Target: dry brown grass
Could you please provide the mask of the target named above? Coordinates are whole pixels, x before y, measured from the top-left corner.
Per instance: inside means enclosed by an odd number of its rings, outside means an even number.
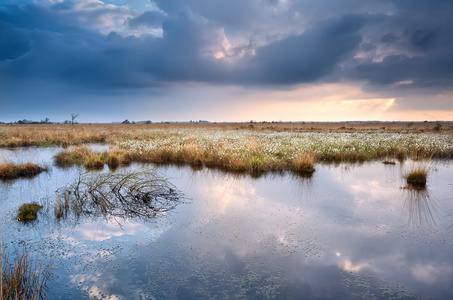
[[[310,153],[300,153],[295,157],[291,160],[290,165],[291,169],[296,172],[299,173],[303,174],[312,173],[315,171],[314,167],[315,159],[314,155]]]
[[[168,124],[164,123],[146,124],[78,124],[74,125],[62,124],[26,124],[22,125],[14,124],[0,124],[0,147],[40,146],[51,145],[61,145],[65,147],[72,145],[79,145],[85,143],[91,143],[102,142],[110,143],[117,141],[128,139],[150,139],[154,133],[150,131],[157,129],[177,129],[199,128],[217,130],[245,129],[250,130],[285,131],[336,131],[345,132],[379,130],[409,132],[452,132],[453,130],[451,123],[442,123],[441,129],[437,129],[439,124],[433,122],[421,123],[394,123],[392,122],[384,123],[274,123],[172,123]]]
[[[40,173],[47,170],[46,168],[43,168],[35,164],[29,163],[21,164],[17,164],[10,162],[5,162],[0,165],[0,180],[9,180],[16,179],[22,177],[31,177],[35,176]]]
[[[44,292],[48,280],[51,275],[54,268],[53,260],[48,261],[37,256],[32,258],[24,243],[22,250],[15,249],[13,259],[11,259],[10,255],[6,250],[2,240],[1,242],[0,251],[0,299],[28,299],[32,300],[37,299],[47,299]]]
[[[81,145],[85,143],[102,142],[115,146],[115,150],[98,153],[83,147],[74,147],[57,155],[56,161],[60,166],[78,164],[91,168],[103,168],[106,163],[111,169],[131,162],[184,163],[194,166],[205,166],[252,173],[285,170],[301,172],[305,163],[301,157],[295,157],[296,151],[303,153],[320,162],[338,162],[343,161],[358,162],[388,157],[403,160],[415,150],[421,149],[437,158],[452,158],[453,154],[451,147],[433,147],[431,140],[447,140],[453,138],[451,127],[446,123],[438,130],[432,130],[436,123],[252,123],[172,123],[170,124],[93,124],[61,125],[57,124],[43,125],[0,125],[0,146],[23,145],[39,145],[44,146],[52,144],[67,146]],[[153,147],[143,146],[135,147],[142,142]],[[236,136],[245,136],[246,140],[238,140]],[[391,135],[390,142],[386,140],[385,135]],[[270,151],[267,146],[278,148]],[[295,144],[294,140],[299,140],[301,144]],[[421,140],[418,145],[413,140]],[[301,136],[307,137],[303,142]],[[268,144],[267,135],[271,139]],[[338,144],[332,136],[338,139]]]
[[[111,167],[117,167],[121,165],[127,165],[132,162],[132,158],[131,154],[126,152],[115,149],[104,152],[98,152],[91,150],[86,147],[82,146],[79,146],[59,152],[54,158],[57,165],[64,167],[74,165],[83,165],[89,169],[98,169],[103,168],[106,163]]]

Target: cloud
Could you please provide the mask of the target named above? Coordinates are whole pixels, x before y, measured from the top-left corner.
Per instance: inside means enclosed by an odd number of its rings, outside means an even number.
[[[450,89],[453,79],[453,60],[450,54],[453,50],[453,42],[450,38],[453,34],[453,24],[450,20],[453,16],[453,3],[446,1],[436,1],[427,3],[423,1],[399,1],[394,3],[395,10],[394,14],[384,17],[367,31],[368,35],[369,49],[362,59],[357,59],[353,68],[347,70],[345,77],[349,75],[354,79],[365,80],[370,86],[374,85],[381,89],[385,86],[391,90],[398,89],[408,91],[408,88],[425,88],[436,87]],[[398,84],[401,82],[409,83],[404,85]]]
[[[165,19],[165,15],[158,11],[147,11],[142,14],[134,18],[131,18],[126,21],[127,24],[130,28],[135,29],[139,28],[140,26],[147,27],[151,28],[162,27],[162,24]]]
[[[349,16],[323,23],[317,28],[309,29],[302,34],[286,36],[262,46],[255,46],[251,44],[232,46],[225,35],[224,30],[213,22],[187,8],[179,11],[176,15],[167,17],[156,11],[148,11],[134,18],[127,19],[125,27],[134,28],[141,26],[155,27],[162,21],[162,38],[151,35],[127,36],[111,31],[107,36],[99,31],[89,30],[81,26],[64,25],[62,14],[70,9],[73,20],[90,18],[98,25],[98,16],[103,15],[98,3],[94,2],[89,14],[85,14],[89,6],[82,6],[77,14],[73,11],[76,6],[72,3],[43,7],[33,4],[21,8],[16,7],[3,15],[2,30],[12,33],[6,39],[14,40],[2,55],[7,61],[0,66],[11,76],[26,77],[49,77],[75,84],[91,86],[111,86],[124,87],[153,86],[164,82],[189,81],[260,85],[267,84],[284,85],[318,80],[333,70],[338,63],[357,48],[361,40],[358,31],[364,22],[361,17]],[[112,12],[111,6],[104,9]]]
[[[313,29],[307,31],[300,35],[290,36],[278,41],[273,42],[268,45],[256,49],[256,55],[251,60],[251,70],[253,74],[249,77],[259,84],[291,84],[309,82],[315,81],[330,73],[337,65],[341,60],[345,58],[358,48],[361,38],[358,32],[364,22],[362,18],[354,16],[347,16],[338,20],[334,20]]]
[[[0,45],[2,45],[0,48],[0,61],[8,59],[14,59],[25,54],[30,50],[28,33],[23,30],[13,27],[6,23],[0,24]]]
[[[423,95],[443,95],[453,90],[453,40],[449,37],[453,36],[453,3],[449,1],[389,1],[330,0],[310,2],[303,1],[252,0],[248,1],[155,0],[143,10],[128,7],[126,2],[121,6],[94,0],[75,1],[63,0],[4,5],[0,5],[0,77],[15,86],[43,80],[84,90],[155,88],[165,89],[175,84],[195,83],[228,87],[293,89],[302,84],[357,84],[366,92],[374,93],[376,99],[395,99],[401,109],[410,104],[401,98]],[[451,110],[451,105],[442,100],[442,107]],[[419,99],[413,105],[418,105],[425,100]]]

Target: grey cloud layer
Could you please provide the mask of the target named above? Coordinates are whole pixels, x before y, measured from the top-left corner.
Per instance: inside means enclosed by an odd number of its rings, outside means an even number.
[[[453,80],[453,1],[340,1],[318,1],[308,3],[304,1],[253,0],[247,1],[156,0],[156,4],[160,11],[154,10],[141,13],[93,2],[93,9],[79,10],[75,2],[69,1],[56,4],[31,4],[24,6],[11,6],[0,8],[0,71],[12,79],[50,78],[77,86],[107,87],[152,87],[170,82],[189,81],[221,84],[254,85],[286,85],[325,81],[364,80],[370,87],[394,89],[409,88],[407,86],[451,89]],[[122,32],[101,33],[96,27],[108,16],[123,17]],[[136,36],[127,34],[140,28],[160,29],[162,35],[143,34]]]

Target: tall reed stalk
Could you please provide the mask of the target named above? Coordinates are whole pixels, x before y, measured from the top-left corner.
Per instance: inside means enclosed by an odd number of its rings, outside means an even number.
[[[54,263],[53,259],[49,260],[44,259],[44,257],[40,258],[37,253],[34,257],[30,257],[30,253],[25,244],[24,244],[20,250],[14,248],[14,258],[11,258],[9,253],[6,248],[6,247],[1,239],[0,262],[0,299],[47,299],[45,292],[46,284],[54,269]]]

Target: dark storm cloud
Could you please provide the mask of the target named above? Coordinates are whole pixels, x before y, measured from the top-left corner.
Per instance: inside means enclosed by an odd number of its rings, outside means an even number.
[[[341,19],[333,21],[311,30],[307,30],[304,34],[288,37],[257,49],[256,54],[251,60],[252,70],[251,78],[257,83],[280,84],[290,84],[304,82],[312,82],[330,73],[340,61],[357,49],[361,41],[358,31],[365,22],[362,18],[354,16],[347,16]]]
[[[29,42],[29,38],[27,32],[17,28],[12,27],[8,23],[2,22],[0,25],[0,45],[2,45],[0,48],[0,61],[8,59],[15,59],[20,56],[26,53],[30,50]]]
[[[224,26],[228,28],[238,28],[243,29],[256,21],[260,16],[259,12],[263,9],[263,5],[269,5],[270,2],[258,0],[245,1],[241,0],[220,0],[214,1],[192,0],[188,1],[180,0],[173,0],[169,1],[163,0],[154,1],[161,9],[171,15],[175,15],[182,9],[189,8],[206,18],[215,22],[220,26]]]
[[[347,70],[349,75],[356,79],[366,80],[370,85],[383,86],[389,86],[393,88],[402,88],[407,89],[409,85],[413,87],[440,87],[451,88],[453,81],[453,59],[451,53],[453,53],[453,21],[453,2],[449,1],[395,1],[395,14],[384,17],[381,23],[376,24],[375,33],[379,40],[371,42],[371,51],[380,48],[380,59],[370,58],[356,60],[353,68]],[[404,85],[398,84],[405,81]]]
[[[148,11],[134,18],[128,19],[127,23],[129,27],[134,29],[143,26],[152,28],[161,27],[164,20],[165,20],[165,16],[160,12],[156,11]]]
[[[246,1],[156,0],[158,10],[150,10],[140,14],[96,1],[88,2],[88,6],[81,10],[76,1],[65,1],[61,3],[36,3],[23,6],[11,6],[0,8],[0,71],[11,79],[47,78],[77,86],[106,87],[150,87],[172,82],[186,81],[243,85],[286,85],[325,81],[363,80],[371,86],[397,89],[409,86],[426,87],[440,86],[451,90],[453,74],[453,21],[453,1],[340,1],[319,1],[313,2],[256,0]],[[110,16],[124,19],[123,23],[113,26],[110,33],[105,31],[109,22],[104,19]],[[161,29],[161,35],[145,34],[131,35],[140,28]],[[230,35],[244,37],[237,44]],[[114,32],[118,25],[123,25],[122,31]]]

